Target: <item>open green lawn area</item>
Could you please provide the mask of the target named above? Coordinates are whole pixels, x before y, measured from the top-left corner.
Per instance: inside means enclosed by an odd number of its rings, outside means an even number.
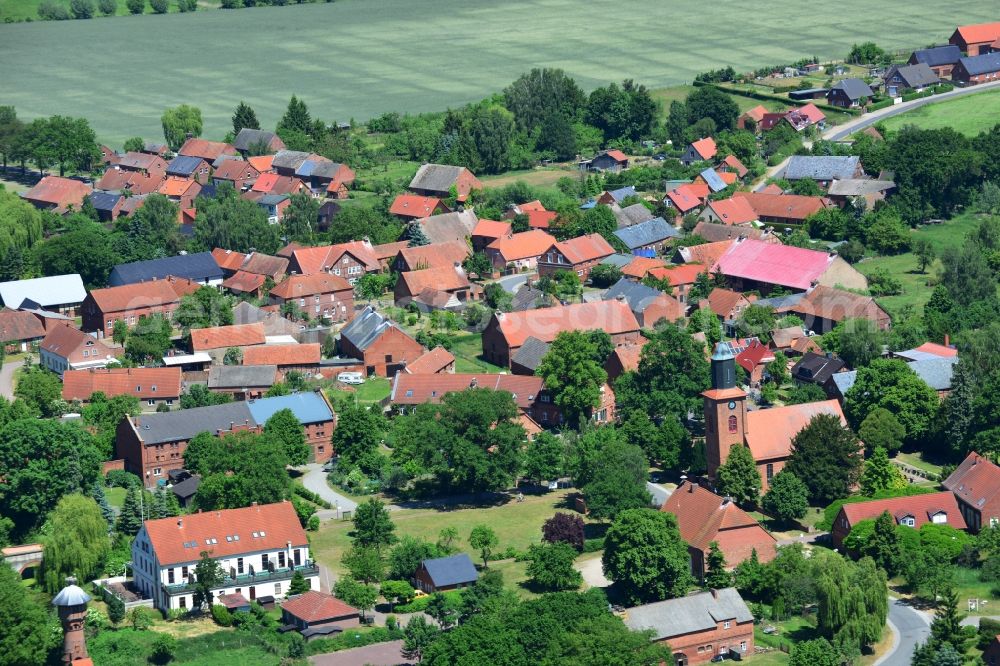
[[[525,551],[530,544],[541,542],[541,525],[558,510],[566,510],[563,506],[568,489],[537,496],[526,496],[523,502],[510,501],[504,504],[442,510],[432,509],[402,509],[391,513],[397,535],[408,535],[434,541],[443,528],[455,527],[460,537],[456,546],[469,554],[477,564],[481,563],[480,554],[468,545],[469,534],[475,525],[486,524],[495,531],[499,539],[498,552],[510,547]],[[338,573],[343,571],[340,560],[350,544],[351,521],[331,521],[322,525],[318,533],[312,534],[311,545],[315,558]],[[525,564],[507,560],[494,565],[503,571],[508,584],[523,580]]]
[[[888,129],[897,130],[908,125],[915,125],[924,129],[936,129],[944,127],[950,127],[968,136],[973,136],[996,125],[1000,120],[1000,91],[988,91],[956,98],[938,103],[928,104],[887,119],[883,122]]]
[[[111,506],[120,509],[122,508],[127,490],[119,487],[105,488],[105,494],[108,501]]]
[[[338,382],[333,384],[332,393],[339,398],[342,394],[354,397],[358,403],[365,404],[377,403],[389,396],[391,389],[391,384],[389,379],[380,377],[374,377],[366,380],[363,384],[355,386],[342,385]]]
[[[944,15],[939,5],[892,0],[876,4],[863,0],[818,4],[805,11],[793,0],[776,0],[763,11],[737,11],[728,5],[689,1],[627,0],[614,5],[563,0],[498,0],[491,2],[384,0],[344,0],[336,2],[91,20],[0,24],[0,70],[4,104],[13,104],[24,118],[59,114],[88,117],[102,141],[118,144],[130,135],[158,138],[162,109],[184,102],[203,109],[206,138],[221,138],[229,127],[232,111],[241,99],[251,103],[264,127],[273,128],[293,92],[306,99],[314,116],[329,122],[368,118],[386,111],[436,111],[474,101],[498,91],[532,67],[560,67],[587,89],[629,77],[653,89],[687,83],[699,72],[729,65],[744,70],[816,55],[822,59],[843,58],[853,44],[872,39],[887,49],[911,48],[946,39],[955,25],[996,20],[993,6],[980,0],[954,0]],[[0,0],[0,18],[25,14],[25,0]],[[246,55],[220,57],[232,51]]]
[[[548,167],[510,172],[496,176],[484,176],[480,178],[486,188],[499,188],[521,180],[531,186],[541,188],[554,187],[558,180],[564,177],[578,178],[581,172],[576,168],[552,166]]]
[[[505,370],[487,361],[482,358],[482,335],[477,333],[461,333],[453,336],[451,352],[456,358],[456,372],[463,373],[497,373]]]
[[[866,275],[877,268],[883,268],[902,283],[903,293],[899,295],[882,297],[876,300],[891,314],[899,313],[905,307],[912,307],[920,311],[930,298],[932,290],[927,281],[935,275],[935,266],[929,266],[926,273],[920,273],[917,258],[911,252],[897,255],[867,258],[856,265],[857,269]],[[961,246],[968,233],[978,225],[978,215],[971,213],[965,213],[942,223],[926,225],[910,232],[913,238],[923,237],[928,239],[934,246],[939,254],[944,248]]]

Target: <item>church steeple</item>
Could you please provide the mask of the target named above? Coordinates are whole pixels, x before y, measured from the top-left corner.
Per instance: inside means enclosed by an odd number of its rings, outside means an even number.
[[[735,357],[729,343],[720,343],[715,346],[711,360],[711,389],[703,393],[705,426],[705,450],[708,476],[714,480],[718,468],[726,462],[730,449],[734,446],[745,444],[746,420],[746,393],[736,386]]]
[[[711,358],[711,385],[713,389],[731,389],[736,387],[735,368],[735,357],[729,344],[720,343],[716,345],[713,355]]]

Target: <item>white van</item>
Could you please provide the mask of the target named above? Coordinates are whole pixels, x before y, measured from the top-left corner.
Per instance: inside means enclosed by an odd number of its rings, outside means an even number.
[[[337,381],[338,381],[344,384],[355,385],[359,385],[364,383],[364,378],[361,372],[355,372],[342,372],[337,375]]]

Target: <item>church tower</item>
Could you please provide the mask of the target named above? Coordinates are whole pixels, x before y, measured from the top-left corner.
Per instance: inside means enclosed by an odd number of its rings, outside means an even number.
[[[63,663],[69,664],[88,657],[84,632],[84,625],[88,603],[91,598],[86,592],[76,585],[76,578],[71,576],[66,579],[67,585],[57,594],[52,603],[57,609],[64,633],[64,648]]]
[[[711,389],[702,393],[704,402],[705,436],[705,447],[708,475],[713,481],[719,467],[726,462],[730,449],[735,445],[744,445],[747,421],[746,416],[746,393],[736,386],[735,356],[727,343],[720,343],[716,347],[711,358]]]

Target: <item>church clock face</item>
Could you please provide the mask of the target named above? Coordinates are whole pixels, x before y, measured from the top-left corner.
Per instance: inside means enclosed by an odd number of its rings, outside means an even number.
[[[728,406],[730,410],[734,410],[736,407],[736,402],[734,401],[730,401],[728,404]]]

